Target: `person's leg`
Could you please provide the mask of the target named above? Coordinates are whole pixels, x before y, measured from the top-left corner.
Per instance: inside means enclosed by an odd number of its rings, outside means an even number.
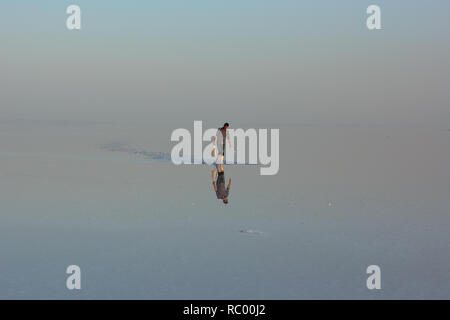
[[[217,166],[220,162],[220,157],[222,156],[218,153],[217,152],[216,161],[215,162],[217,168]]]
[[[223,154],[222,163],[224,163],[225,159],[225,149],[226,145],[227,144],[223,143]]]
[[[217,143],[217,155],[216,164],[220,164],[222,160],[223,163],[224,148],[222,147],[225,145]],[[222,150],[218,150],[220,149],[221,146],[222,148]]]
[[[218,155],[216,163],[216,167],[217,166],[223,163],[224,158],[222,154]]]

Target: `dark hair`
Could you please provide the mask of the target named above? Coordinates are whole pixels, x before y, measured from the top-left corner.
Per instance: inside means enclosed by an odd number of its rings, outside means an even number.
[[[229,127],[229,123],[227,122],[222,126],[225,127]]]

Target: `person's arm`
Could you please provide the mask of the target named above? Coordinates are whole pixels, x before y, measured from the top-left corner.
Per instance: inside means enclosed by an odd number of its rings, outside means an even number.
[[[217,192],[217,188],[216,181],[213,181],[213,184],[215,192]]]
[[[227,133],[227,138],[229,145],[230,148],[232,148],[230,137],[230,135],[231,134]]]
[[[227,188],[227,190],[230,190],[231,182],[231,178],[229,178],[229,182]]]

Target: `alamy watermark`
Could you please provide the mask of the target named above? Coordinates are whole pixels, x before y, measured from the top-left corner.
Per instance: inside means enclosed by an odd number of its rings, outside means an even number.
[[[81,270],[79,266],[77,265],[69,265],[66,270],[66,273],[70,275],[66,278],[66,285],[67,289],[72,290],[76,289],[79,290],[81,289]]]
[[[382,289],[381,288],[381,268],[377,265],[371,265],[367,267],[366,272],[366,273],[371,275],[367,278],[366,285],[369,290],[379,289],[378,290]]]
[[[81,8],[77,5],[72,4],[68,6],[66,10],[66,14],[70,14],[69,15],[66,20],[66,26],[68,30],[81,30]],[[381,8],[377,5],[371,5],[367,7],[366,12],[369,15],[366,21],[366,25],[369,30],[381,30]]]
[[[246,130],[242,129],[226,129],[227,137],[224,137],[222,145],[222,137],[216,138],[220,134],[217,128],[212,128],[208,129],[203,132],[203,125],[202,121],[194,121],[194,128],[193,137],[188,129],[180,128],[174,130],[171,135],[171,142],[179,142],[172,148],[171,155],[171,159],[173,163],[177,165],[184,164],[213,164],[224,160],[226,164],[244,164],[261,165],[260,172],[261,175],[274,175],[278,173],[279,169],[279,129],[270,129],[270,142],[268,138],[269,129],[258,129],[250,128]],[[225,148],[215,156],[214,148]],[[210,142],[204,149],[203,142]]]

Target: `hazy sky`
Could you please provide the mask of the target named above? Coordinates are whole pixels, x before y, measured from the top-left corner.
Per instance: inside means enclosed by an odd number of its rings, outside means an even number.
[[[79,1],[2,1],[0,5],[0,71],[0,114],[2,118],[99,120],[164,123],[216,119],[218,115],[235,122],[286,123],[432,124],[448,125],[450,121],[449,100],[450,67],[449,18],[450,2],[444,1],[392,1],[300,1],[296,0],[196,1]],[[82,31],[66,30],[66,6],[77,3],[82,9]],[[382,30],[370,31],[366,28],[366,7],[371,4],[379,4],[382,10]]]

